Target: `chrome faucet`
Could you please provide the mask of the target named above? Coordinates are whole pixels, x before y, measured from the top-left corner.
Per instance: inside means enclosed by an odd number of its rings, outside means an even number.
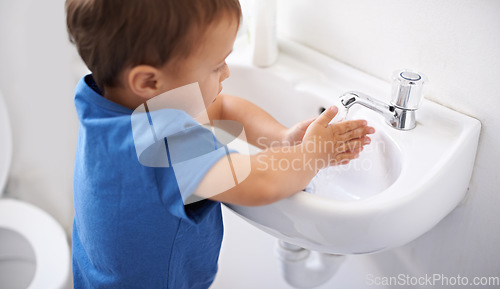
[[[423,96],[422,91],[423,85],[427,80],[425,76],[413,71],[405,70],[394,73],[393,78],[392,101],[388,104],[373,98],[363,93],[354,91],[348,92],[339,97],[343,106],[347,109],[356,104],[364,106],[382,115],[388,124],[394,128],[401,130],[410,130],[416,127],[416,119],[415,112],[420,106]]]

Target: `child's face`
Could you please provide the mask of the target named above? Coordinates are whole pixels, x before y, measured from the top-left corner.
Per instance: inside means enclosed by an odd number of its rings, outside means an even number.
[[[165,81],[166,85],[162,90],[167,91],[188,84],[197,82],[200,86],[206,108],[213,103],[222,90],[222,82],[229,77],[230,73],[229,69],[225,61],[226,57],[231,53],[235,39],[238,25],[237,21],[228,16],[226,16],[208,27],[202,40],[196,43],[200,43],[200,47],[195,47],[193,53],[184,60],[177,62],[174,69],[168,65],[163,69],[167,78]]]

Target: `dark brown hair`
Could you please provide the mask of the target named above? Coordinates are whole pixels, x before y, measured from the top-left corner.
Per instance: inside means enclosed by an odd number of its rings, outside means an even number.
[[[201,33],[210,24],[224,13],[235,16],[239,24],[241,17],[241,8],[238,0],[91,0],[66,0],[67,26],[71,42],[75,43],[80,55],[92,73],[95,80],[101,90],[106,86],[112,87],[118,85],[118,76],[124,69],[142,64],[160,67],[176,57],[187,57],[193,50],[195,37],[190,37],[194,32]]]

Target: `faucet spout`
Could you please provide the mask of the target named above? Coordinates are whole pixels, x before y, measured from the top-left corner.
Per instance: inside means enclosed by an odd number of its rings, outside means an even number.
[[[340,97],[340,101],[345,108],[349,108],[355,104],[359,104],[368,108],[384,116],[385,119],[390,120],[396,116],[394,107],[379,100],[373,98],[363,93],[355,91],[351,91],[344,94]]]
[[[343,106],[348,109],[349,108],[356,104],[361,105],[382,115],[387,123],[394,128],[401,130],[412,130],[416,125],[415,110],[409,110],[401,108],[391,104],[388,104],[382,101],[378,100],[363,93],[355,91],[351,91],[340,96],[340,101]]]
[[[340,101],[344,107],[348,109],[355,104],[359,104],[368,108],[382,115],[388,124],[394,128],[401,130],[410,130],[416,127],[416,120],[415,111],[419,108],[423,97],[422,90],[423,84],[428,80],[425,76],[419,73],[410,70],[396,71],[393,76],[393,88],[392,99],[389,104],[373,98],[360,92],[354,91],[348,92],[340,96]]]

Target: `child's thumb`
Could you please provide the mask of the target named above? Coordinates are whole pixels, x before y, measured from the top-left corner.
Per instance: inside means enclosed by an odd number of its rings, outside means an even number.
[[[332,106],[327,109],[314,121],[314,123],[327,127],[328,125],[331,121],[337,114],[338,113],[338,109],[336,106]]]

